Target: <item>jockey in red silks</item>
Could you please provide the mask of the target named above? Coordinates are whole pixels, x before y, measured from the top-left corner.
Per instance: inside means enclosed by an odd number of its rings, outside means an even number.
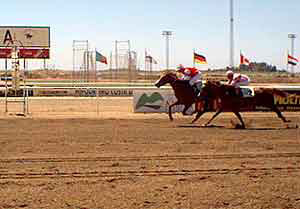
[[[243,74],[237,73],[233,73],[233,71],[229,70],[226,73],[227,78],[228,80],[227,84],[230,85],[234,86],[236,88],[236,92],[239,96],[241,94],[240,87],[241,86],[248,86],[250,82],[250,78],[247,76]]]
[[[183,74],[183,80],[189,80],[189,83],[193,88],[197,96],[201,91],[202,85],[202,79],[201,81],[202,76],[200,71],[196,68],[186,68],[181,65],[180,64],[177,68],[177,72],[179,72]]]

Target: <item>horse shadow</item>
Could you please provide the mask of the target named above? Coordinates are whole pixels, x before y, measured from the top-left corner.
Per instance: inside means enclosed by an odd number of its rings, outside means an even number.
[[[211,125],[207,126],[201,125],[192,125],[188,124],[190,125],[180,125],[176,127],[181,128],[206,128],[204,129],[213,128],[221,128],[226,129],[239,130],[252,131],[250,130],[257,131],[271,131],[280,130],[293,129],[297,129],[299,128],[298,124],[297,124],[293,126],[279,127],[250,127],[243,129],[238,126],[234,127],[229,127],[218,125]]]
[[[213,125],[203,126],[205,125],[194,125],[191,124],[187,125],[180,125],[176,127],[181,128],[226,128],[225,126],[215,125],[211,124]]]

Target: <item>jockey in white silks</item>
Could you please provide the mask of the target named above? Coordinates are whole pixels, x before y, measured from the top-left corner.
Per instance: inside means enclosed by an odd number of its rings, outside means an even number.
[[[236,89],[237,96],[238,94],[239,96],[241,92],[240,90],[240,86],[248,86],[250,82],[250,78],[246,75],[238,73],[234,73],[233,71],[229,70],[226,73],[227,78],[228,80],[227,84],[230,85],[234,86]]]

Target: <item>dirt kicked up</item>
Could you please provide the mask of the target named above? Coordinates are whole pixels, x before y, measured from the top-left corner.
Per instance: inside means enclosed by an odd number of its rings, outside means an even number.
[[[207,115],[196,125],[190,125],[191,117],[186,118],[176,114],[174,122],[169,122],[167,115],[163,114],[143,115],[130,113],[131,101],[124,99],[113,99],[101,102],[101,112],[97,115],[87,111],[88,104],[84,104],[86,113],[81,115],[74,109],[81,105],[73,101],[70,105],[63,101],[48,101],[49,112],[46,111],[46,103],[41,105],[33,104],[34,110],[30,116],[26,118],[2,115],[0,121],[0,208],[103,208],[107,209],[126,208],[132,209],[151,208],[189,208],[194,209],[211,208],[300,208],[300,133],[294,124],[287,127],[272,113],[243,113],[247,127],[246,131],[233,129],[230,121],[235,120],[233,114],[225,113],[213,122],[214,126],[205,128],[200,126],[212,115]],[[295,124],[299,123],[299,113],[284,113]]]

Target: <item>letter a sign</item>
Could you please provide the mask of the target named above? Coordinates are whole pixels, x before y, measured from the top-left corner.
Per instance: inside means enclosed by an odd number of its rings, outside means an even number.
[[[0,26],[0,47],[12,47],[13,45],[25,47],[50,48],[50,27],[44,26]]]
[[[7,30],[4,37],[3,43],[4,45],[8,45],[8,43],[13,44],[12,34],[11,36],[10,30]]]

